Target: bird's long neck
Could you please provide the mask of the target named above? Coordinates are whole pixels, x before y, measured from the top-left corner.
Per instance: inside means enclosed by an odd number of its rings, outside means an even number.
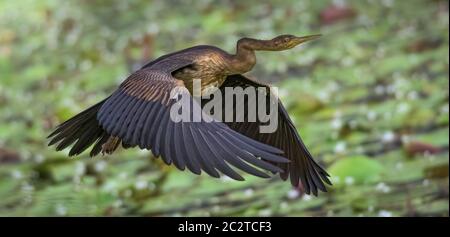
[[[268,48],[268,42],[265,40],[260,40],[248,38],[241,38],[237,43],[236,50],[236,54],[232,55],[231,54],[230,67],[233,74],[244,73],[250,71],[256,63],[256,59],[255,50],[264,50]]]

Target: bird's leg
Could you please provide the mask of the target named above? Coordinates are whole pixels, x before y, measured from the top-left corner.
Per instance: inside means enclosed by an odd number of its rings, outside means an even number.
[[[107,142],[102,145],[102,151],[101,151],[104,156],[105,152],[107,154],[112,154],[117,148],[121,142],[121,139],[117,137],[111,136],[110,136],[107,141]]]

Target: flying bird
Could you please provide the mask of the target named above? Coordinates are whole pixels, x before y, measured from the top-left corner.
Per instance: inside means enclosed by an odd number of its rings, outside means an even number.
[[[110,96],[59,125],[47,138],[51,138],[49,146],[56,145],[56,150],[60,151],[72,145],[68,156],[78,155],[92,146],[90,156],[97,156],[100,152],[110,154],[120,145],[125,148],[137,147],[150,150],[155,157],[160,157],[168,165],[172,164],[181,170],[189,169],[192,173],[199,174],[203,171],[216,179],[222,173],[236,180],[245,180],[231,165],[247,173],[264,178],[270,177],[265,171],[279,174],[283,180],[289,179],[293,186],[302,186],[305,193],[317,195],[318,190],[326,192],[325,183],[331,185],[327,172],[315,162],[302,140],[282,103],[278,99],[278,127],[273,133],[261,133],[257,128],[262,124],[261,120],[233,122],[214,120],[210,122],[174,122],[170,117],[170,107],[178,100],[170,94],[173,89],[178,87],[186,88],[179,93],[189,98],[193,107],[201,108],[205,101],[193,99],[193,79],[200,79],[202,88],[215,86],[222,90],[227,87],[263,87],[268,89],[267,97],[272,95],[269,86],[243,75],[252,69],[256,62],[255,51],[280,51],[290,49],[302,43],[318,38],[319,34],[300,37],[291,35],[282,35],[269,40],[261,40],[249,38],[241,38],[237,43],[235,55],[214,46],[204,45],[196,46],[162,56],[148,63],[128,77]]]

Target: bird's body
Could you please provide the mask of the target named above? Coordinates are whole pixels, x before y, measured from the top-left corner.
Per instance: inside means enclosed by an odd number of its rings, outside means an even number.
[[[216,47],[210,46],[198,46],[187,49],[187,51],[173,55],[172,57],[195,58],[193,62],[192,66],[180,69],[174,72],[173,75],[176,79],[181,80],[190,93],[193,94],[193,80],[197,79],[201,81],[202,95],[211,87],[219,87],[225,80],[227,76],[232,74],[232,70],[227,63],[226,58],[230,56],[224,51]],[[164,60],[172,60],[168,58]]]
[[[283,179],[290,177],[291,183],[296,186],[301,183],[307,193],[317,194],[317,190],[327,191],[323,182],[331,184],[327,177],[328,175],[312,158],[302,141],[282,104],[278,100],[278,129],[272,133],[260,133],[257,128],[262,121],[226,122],[173,122],[170,116],[170,107],[176,102],[170,92],[177,87],[185,87],[188,91],[179,93],[193,97],[193,81],[198,78],[201,82],[203,96],[212,86],[222,90],[226,87],[266,87],[268,86],[240,75],[251,70],[256,62],[255,50],[286,50],[317,36],[297,37],[285,35],[269,40],[258,40],[246,38],[239,40],[235,54],[230,54],[214,46],[197,46],[166,55],[148,63],[127,78],[113,94],[104,100],[61,124],[49,137],[53,137],[49,145],[57,143],[57,151],[74,144],[68,155],[78,155],[94,143],[90,156],[94,156],[101,152],[110,154],[121,144],[125,148],[138,146],[142,149],[150,149],[156,157],[161,156],[165,163],[174,165],[181,170],[187,168],[195,174],[200,174],[202,170],[214,177],[219,177],[219,171],[234,179],[243,180],[241,176],[228,166],[231,165],[251,174],[262,177],[270,177],[259,169],[280,173]],[[201,107],[203,103],[198,104],[192,99],[190,103],[194,106]]]

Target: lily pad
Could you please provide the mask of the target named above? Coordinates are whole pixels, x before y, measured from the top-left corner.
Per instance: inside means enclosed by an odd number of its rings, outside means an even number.
[[[378,181],[383,170],[383,167],[380,162],[369,158],[365,156],[354,156],[341,159],[334,163],[329,169],[329,171],[336,185],[345,184],[359,184],[372,183]]]

